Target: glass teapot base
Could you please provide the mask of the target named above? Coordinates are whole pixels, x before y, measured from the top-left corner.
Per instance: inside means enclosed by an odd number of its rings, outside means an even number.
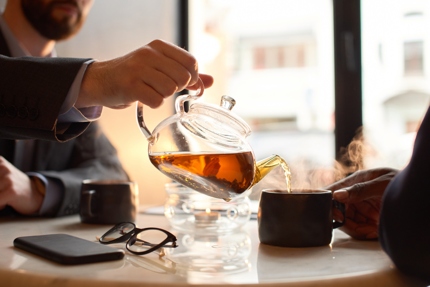
[[[165,185],[167,195],[167,199],[165,204],[164,213],[171,226],[181,232],[197,234],[225,234],[241,228],[244,224],[250,220],[251,214],[251,203],[247,196],[236,198],[228,202],[222,199],[214,198],[193,190],[178,183],[174,182]]]

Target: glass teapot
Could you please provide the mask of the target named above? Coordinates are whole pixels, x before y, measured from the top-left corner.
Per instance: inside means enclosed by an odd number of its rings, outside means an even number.
[[[227,95],[222,97],[220,106],[198,101],[200,97],[193,95],[183,95],[176,98],[175,105],[176,113],[158,124],[152,133],[146,127],[143,116],[143,103],[137,102],[137,119],[141,130],[149,142],[148,153],[151,163],[164,174],[174,180],[188,187],[212,197],[219,198],[229,201],[234,198],[245,194],[253,185],[258,182],[275,167],[281,165],[287,177],[287,183],[289,183],[289,168],[281,157],[275,155],[260,161],[256,162],[251,148],[245,139],[252,133],[249,125],[231,111],[235,104],[235,100]],[[187,112],[185,106],[188,101],[189,107]]]

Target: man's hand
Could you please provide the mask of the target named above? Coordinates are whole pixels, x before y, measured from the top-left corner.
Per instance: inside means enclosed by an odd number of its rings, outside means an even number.
[[[5,208],[8,204],[10,206],[18,212],[22,214],[28,215],[36,213],[41,207],[43,200],[43,195],[37,192],[36,188],[28,176],[22,172],[1,156],[0,157],[0,210]]]
[[[325,188],[333,191],[333,195],[334,199],[345,204],[346,212],[345,224],[340,229],[352,237],[358,239],[378,239],[378,228],[382,197],[386,187],[393,177],[397,174],[398,170],[387,168],[378,168],[358,171],[347,177]],[[336,220],[343,221],[342,215],[337,209],[333,209],[333,215]]]
[[[177,46],[161,40],[156,40],[124,56],[107,61],[92,63],[88,68],[82,82],[80,94],[75,106],[79,108],[100,105],[112,108],[124,108],[129,106],[137,100],[152,108],[158,108],[165,99],[184,89],[196,90],[200,88],[202,94],[205,88],[212,86],[214,80],[211,76],[198,73],[198,64],[195,58],[185,50]]]

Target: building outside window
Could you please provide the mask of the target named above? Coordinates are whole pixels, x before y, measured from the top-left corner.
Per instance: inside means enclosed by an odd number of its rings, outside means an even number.
[[[404,1],[400,0],[380,0],[376,1],[362,0],[362,51],[363,81],[363,118],[367,149],[366,161],[367,167],[388,166],[396,168],[403,168],[409,161],[416,133],[423,117],[429,106],[430,100],[430,77],[426,72],[429,68],[428,56],[430,52],[428,28],[430,24],[430,2],[423,0]]]
[[[412,75],[423,75],[424,71],[424,54],[423,47],[424,49],[423,41],[415,41],[411,42],[404,42],[404,68],[405,76]]]
[[[248,139],[258,160],[277,153],[285,159],[298,179],[299,171],[307,173],[316,169],[332,168],[335,160],[334,135],[334,88],[333,31],[332,2],[328,0],[307,0],[303,1],[281,0],[236,0],[228,1],[210,0],[204,1],[190,0],[190,50],[199,60],[199,69],[214,75],[215,85],[206,91],[202,98],[217,104],[221,96],[225,94],[234,98],[238,102],[232,110],[249,123],[253,132]]]

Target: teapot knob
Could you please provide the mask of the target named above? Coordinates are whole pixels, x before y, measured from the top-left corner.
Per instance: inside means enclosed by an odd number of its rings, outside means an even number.
[[[228,110],[231,110],[234,106],[236,103],[236,101],[231,97],[224,95],[223,95],[221,99],[221,103],[220,106]]]

